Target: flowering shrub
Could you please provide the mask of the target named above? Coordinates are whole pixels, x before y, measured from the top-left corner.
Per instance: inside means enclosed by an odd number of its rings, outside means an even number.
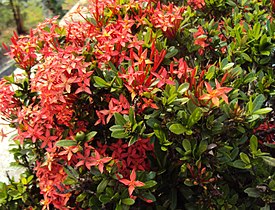
[[[18,182],[10,178],[10,184],[0,183],[0,209],[8,209],[149,209],[273,209],[275,200],[274,105],[275,84],[274,77],[275,22],[272,16],[272,5],[270,1],[218,0],[190,0],[171,3],[151,0],[107,0],[101,1],[96,0],[88,2],[89,15],[82,15],[83,21],[69,22],[63,27],[59,26],[56,18],[46,20],[24,37],[14,36],[8,53],[25,73],[6,77],[0,81],[0,110],[2,117],[19,132],[14,141],[16,146],[12,149],[17,165],[25,166],[26,170]]]

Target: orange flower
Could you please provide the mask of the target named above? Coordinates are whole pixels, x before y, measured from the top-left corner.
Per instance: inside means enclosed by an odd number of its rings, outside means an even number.
[[[226,93],[230,92],[233,89],[231,88],[225,87],[221,87],[219,82],[216,79],[215,81],[216,85],[216,89],[214,91],[211,86],[208,82],[205,82],[205,84],[208,94],[201,95],[199,99],[202,100],[209,100],[211,99],[213,104],[219,107],[219,97],[221,97],[227,104],[228,102],[228,96],[227,98]]]
[[[118,180],[125,185],[129,186],[128,187],[128,191],[130,196],[131,196],[136,187],[141,187],[145,185],[144,183],[140,181],[136,181],[136,173],[134,169],[133,169],[130,175],[130,180],[124,179]]]

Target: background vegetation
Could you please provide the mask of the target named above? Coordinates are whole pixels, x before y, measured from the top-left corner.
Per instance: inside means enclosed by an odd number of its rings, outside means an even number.
[[[46,0],[0,0],[0,15],[1,19],[0,24],[0,69],[3,65],[6,60],[3,54],[2,43],[9,45],[10,43],[10,39],[14,31],[16,31],[16,22],[11,5],[12,3],[14,6],[14,8],[18,7],[20,11],[21,19],[24,32],[28,33],[29,29],[34,28],[38,23],[43,21],[45,18],[54,16],[55,15],[59,15],[60,17],[68,11],[78,0],[50,0],[52,1]]]

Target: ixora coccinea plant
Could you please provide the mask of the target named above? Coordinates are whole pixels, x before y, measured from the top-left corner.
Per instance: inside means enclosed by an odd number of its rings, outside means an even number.
[[[274,102],[275,86],[274,76],[275,28],[271,2],[266,0],[194,0],[169,2],[148,0],[92,0],[87,5],[89,14],[80,14],[84,20],[69,22],[64,27],[59,26],[56,18],[49,19],[39,25],[26,36],[13,35],[11,47],[7,47],[8,53],[23,71],[21,75],[5,77],[0,83],[0,110],[2,117],[19,132],[14,138],[13,153],[17,164],[26,168],[18,182],[11,178],[9,184],[0,183],[0,209],[104,209],[108,210],[141,209],[155,210],[175,209],[273,209],[275,200]]]

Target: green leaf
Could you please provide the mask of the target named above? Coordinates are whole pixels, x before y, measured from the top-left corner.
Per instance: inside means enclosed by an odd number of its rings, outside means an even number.
[[[79,194],[76,199],[76,202],[81,202],[86,198],[87,194],[85,192],[80,194]]]
[[[241,160],[235,160],[233,163],[233,167],[241,169],[246,169],[247,165]]]
[[[121,200],[122,203],[129,206],[134,204],[135,202],[135,200],[130,198],[125,198]]]
[[[133,145],[138,139],[138,135],[135,135],[131,137],[129,142],[128,145],[129,146]]]
[[[210,66],[208,70],[206,75],[206,79],[211,80],[215,74],[216,70],[216,66],[212,65],[213,66]]]
[[[100,194],[104,191],[107,186],[109,182],[109,180],[105,179],[104,179],[98,184],[97,189],[97,193]]]
[[[200,108],[198,106],[192,113],[189,118],[187,123],[188,127],[191,127],[200,120],[202,116],[202,112]]]
[[[250,160],[247,154],[246,154],[242,152],[241,151],[240,156],[241,160],[246,164],[248,164],[246,165],[250,164]]]
[[[99,196],[99,200],[104,204],[105,204],[111,201],[111,197],[104,194],[102,194]]]
[[[93,76],[93,78],[96,84],[100,87],[110,87],[110,84],[105,81],[105,80],[100,77],[96,76]]]
[[[260,34],[261,26],[260,22],[258,22],[254,25],[253,30],[253,34],[256,40],[260,37],[261,33]]]
[[[271,209],[270,205],[266,203],[265,206],[260,208],[260,210],[271,210]]]
[[[76,146],[77,145],[77,141],[73,140],[61,140],[57,142],[56,141],[56,146],[63,147]]]
[[[150,192],[144,192],[146,193],[141,193],[143,194],[139,197],[142,199],[146,201],[149,200],[152,202],[155,202],[156,200],[155,196]]]
[[[63,168],[65,172],[68,176],[69,177],[75,179],[76,181],[79,176],[78,172],[72,167],[68,165],[66,166],[63,167]]]
[[[184,139],[182,142],[182,145],[186,152],[189,151],[191,151],[192,147],[191,149],[191,144],[189,140],[188,139]]]
[[[111,135],[112,137],[120,139],[118,138],[124,138],[128,137],[128,133],[127,135],[124,130],[122,131],[120,131],[116,130],[118,131],[113,131]]]
[[[164,131],[158,126],[158,128],[157,126],[154,130],[154,133],[158,139],[159,139],[161,143],[166,141],[167,137],[166,139],[166,135]]]
[[[168,50],[165,56],[165,58],[169,59],[170,58],[174,57],[178,52],[178,48],[177,50],[174,46],[171,46]]]
[[[272,111],[273,109],[269,107],[265,107],[267,108],[262,108],[257,110],[254,112],[252,113],[255,114],[266,114]]]
[[[228,63],[221,69],[224,71],[226,71],[230,69],[234,66],[234,63]]]
[[[109,130],[114,132],[115,131],[123,131],[124,133],[125,129],[123,126],[124,125],[114,125],[112,126],[111,126]]]
[[[189,83],[184,83],[182,84],[178,87],[178,88],[177,92],[182,95],[182,94],[188,90],[190,85]]]
[[[272,144],[264,142],[264,145],[271,148],[275,148],[275,144]]]
[[[173,93],[175,94],[170,95],[168,99],[167,100],[167,104],[169,105],[173,103],[177,97],[177,93]]]
[[[72,185],[77,184],[77,180],[68,176],[69,177],[65,177],[67,178],[63,181],[63,184],[68,185]]]
[[[111,68],[114,72],[117,72],[118,71],[114,64],[110,61],[108,63]]]
[[[257,96],[253,101],[253,106],[252,113],[255,113],[256,110],[260,109],[265,101],[265,99],[264,95],[261,94]]]
[[[264,162],[270,166],[275,167],[275,158],[268,156],[261,156],[261,157],[264,161]]]
[[[127,122],[121,114],[116,112],[115,114],[114,112],[115,121],[116,125],[122,125],[122,126],[126,124],[126,122]]]
[[[138,188],[140,189],[147,189],[155,186],[156,184],[157,186],[157,182],[153,180],[150,180],[144,183],[145,185],[141,187]]]
[[[178,135],[185,133],[187,130],[183,125],[179,123],[174,123],[176,124],[172,124],[169,128],[170,131]]]
[[[255,188],[247,188],[243,191],[248,194],[249,197],[257,198],[261,196],[260,195],[259,191]]]
[[[254,134],[252,137],[251,135],[250,142],[250,149],[252,154],[256,153],[257,151],[258,145],[258,141],[256,136]]]
[[[249,56],[249,55],[245,53],[241,53],[241,57],[245,60],[249,62],[252,62],[252,60]]]
[[[87,141],[92,139],[97,133],[97,131],[92,131],[87,134],[86,135],[86,139]]]
[[[4,79],[10,82],[10,83],[14,83],[14,73],[11,74],[13,75],[8,76],[4,76]]]
[[[192,181],[189,179],[185,179],[184,184],[189,187],[194,186],[193,181]]]
[[[197,155],[200,156],[207,150],[208,144],[207,140],[202,140],[202,142],[201,140],[198,148],[197,151]]]
[[[135,113],[133,108],[131,107],[130,106],[129,113],[129,119],[132,125],[134,125],[136,123],[135,118]]]
[[[275,191],[275,181],[273,178],[269,183],[268,188],[269,186],[270,190]]]

